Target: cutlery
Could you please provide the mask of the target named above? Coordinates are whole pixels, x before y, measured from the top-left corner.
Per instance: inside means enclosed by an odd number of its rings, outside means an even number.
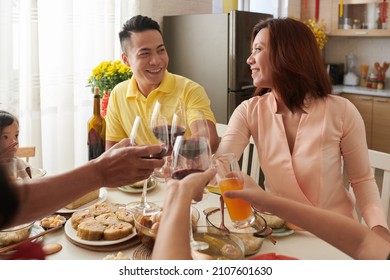
[[[8,251],[13,249],[17,247],[22,244],[22,243],[31,241],[49,233],[54,231],[63,227],[62,224],[61,226],[55,227],[42,232],[34,236],[28,238],[20,242],[6,246],[2,248],[0,248],[0,254],[3,253],[8,252]]]

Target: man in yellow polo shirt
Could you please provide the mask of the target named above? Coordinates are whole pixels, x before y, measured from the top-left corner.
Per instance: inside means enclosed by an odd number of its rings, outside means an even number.
[[[187,78],[167,72],[169,58],[163,40],[159,24],[155,21],[148,17],[139,15],[132,18],[125,23],[122,30],[119,34],[122,51],[122,59],[131,69],[133,73],[132,78],[117,85],[112,91],[108,106],[106,118],[106,150],[124,138],[129,137],[136,115],[141,116],[140,127],[148,127],[155,102],[162,95],[172,95],[180,97],[184,101],[189,129],[187,128],[186,135],[196,134],[196,121],[194,117],[198,112],[202,112],[207,121],[210,137],[211,150],[215,152],[219,143],[215,125],[215,119],[210,107],[210,101],[203,87]],[[141,143],[146,136],[143,129],[139,129],[137,135],[136,142]]]

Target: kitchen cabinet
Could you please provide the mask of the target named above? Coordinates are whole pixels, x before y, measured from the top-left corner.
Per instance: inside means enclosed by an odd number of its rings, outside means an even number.
[[[388,1],[378,0],[344,0],[342,9],[340,9],[340,0],[332,0],[332,5],[330,35],[333,36],[350,36],[365,37],[374,36],[378,37],[385,36],[390,36],[390,31],[388,22],[389,20],[389,6]]]
[[[352,102],[360,113],[363,119],[365,125],[366,133],[367,144],[369,148],[372,146],[372,131],[373,99],[374,97],[371,96],[342,93],[342,96],[346,98]]]
[[[349,100],[353,103],[360,113],[363,119],[365,125],[366,131],[367,144],[369,149],[390,153],[390,97],[381,97],[365,95],[346,93],[342,93],[341,95]]]
[[[389,115],[390,109],[390,98],[374,97],[373,100],[373,107],[372,124],[373,122],[372,131],[372,149],[388,153],[390,153],[390,113]]]

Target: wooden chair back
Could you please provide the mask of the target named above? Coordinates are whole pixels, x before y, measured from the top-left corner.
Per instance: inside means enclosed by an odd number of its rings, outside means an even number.
[[[390,225],[390,219],[389,215],[390,211],[390,154],[369,149],[368,152],[369,156],[370,164],[378,186],[381,200],[384,209],[385,217]],[[356,203],[356,198],[350,185],[348,179],[344,165],[342,169],[344,176],[344,181],[347,185],[350,194]],[[362,219],[359,207],[356,204],[356,210],[358,214],[358,217],[361,223],[365,224],[364,220]]]
[[[35,146],[30,146],[32,147],[19,147],[19,149],[17,151],[16,156],[21,158],[25,158],[26,162],[29,162],[30,157],[34,157],[35,155]]]
[[[385,214],[388,221],[389,219],[390,193],[390,154],[373,150],[369,150],[369,156],[371,167],[375,176],[378,186],[381,198],[381,201],[384,208]]]

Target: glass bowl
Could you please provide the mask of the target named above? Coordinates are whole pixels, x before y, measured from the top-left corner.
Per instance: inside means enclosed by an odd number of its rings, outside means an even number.
[[[7,246],[16,243],[20,242],[28,238],[31,232],[31,230],[35,222],[31,222],[10,228],[2,230],[0,230],[0,246]]]
[[[194,259],[198,259],[227,260],[239,260],[245,258],[245,246],[241,238],[234,234],[229,234],[222,230],[218,231],[212,226],[198,226],[196,232],[194,232],[194,239],[198,241],[202,241],[209,244],[209,248],[202,250],[196,251],[192,251],[192,255]]]
[[[138,236],[142,244],[148,248],[153,249],[154,245],[157,235],[160,221],[163,210],[157,214],[150,216],[145,216],[142,214],[136,214],[134,218],[135,228]],[[198,221],[199,221],[200,215],[199,211],[194,207],[192,207],[192,227],[194,232],[196,230]]]
[[[255,223],[251,226],[247,228],[241,229],[237,229],[233,227],[227,210],[225,207],[224,211],[225,225],[229,230],[231,235],[234,235],[240,238],[244,244],[245,248],[245,256],[252,255],[258,252],[265,238],[272,233],[272,229],[269,228],[264,218],[263,218],[255,212]],[[221,219],[221,215],[220,208],[209,208],[204,210],[204,214],[206,215],[206,221],[209,226],[210,231],[217,233],[224,230],[220,228],[222,217]]]

